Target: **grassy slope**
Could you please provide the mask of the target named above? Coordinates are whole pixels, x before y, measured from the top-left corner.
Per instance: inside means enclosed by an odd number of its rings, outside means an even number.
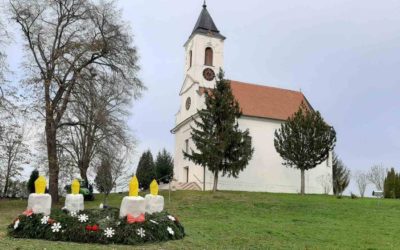
[[[348,198],[338,199],[328,196],[311,195],[302,197],[297,195],[261,193],[229,192],[208,193],[183,191],[173,192],[169,204],[167,193],[163,193],[166,199],[166,207],[169,212],[177,216],[186,228],[187,236],[184,240],[167,242],[162,244],[138,246],[142,249],[210,249],[257,248],[322,249],[353,249],[358,248],[381,249],[390,249],[400,245],[400,240],[398,236],[400,221],[400,201],[396,200],[361,199],[352,200]],[[91,245],[84,245],[69,243],[13,239],[6,236],[5,228],[14,218],[17,214],[25,209],[26,201],[0,201],[0,249],[69,249],[73,247],[89,249],[109,249],[111,246]],[[111,195],[110,204],[118,207],[123,195]],[[101,202],[99,196],[96,201],[85,203],[86,207],[96,207]],[[129,246],[113,246],[114,249],[127,249]]]

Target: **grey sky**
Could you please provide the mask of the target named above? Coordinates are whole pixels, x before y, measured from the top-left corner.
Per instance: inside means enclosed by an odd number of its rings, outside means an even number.
[[[295,0],[280,1],[258,0],[239,1],[225,0],[208,0],[208,9],[221,33],[228,38],[225,43],[225,69],[227,76],[231,79],[297,90],[301,89],[311,103],[337,131],[338,139],[336,151],[351,170],[369,168],[372,164],[381,163],[388,167],[399,167],[400,139],[400,81],[400,1],[338,0],[332,1],[310,0],[301,1]],[[148,89],[142,98],[134,104],[130,125],[139,141],[137,156],[145,149],[151,149],[154,154],[163,147],[173,152],[174,138],[169,131],[174,125],[174,116],[178,109],[179,98],[178,93],[184,77],[184,43],[190,34],[201,10],[202,0],[120,0],[119,5],[122,9],[124,17],[131,25],[140,55],[141,77]],[[20,56],[19,34],[15,44],[10,48],[9,61],[15,71]]]

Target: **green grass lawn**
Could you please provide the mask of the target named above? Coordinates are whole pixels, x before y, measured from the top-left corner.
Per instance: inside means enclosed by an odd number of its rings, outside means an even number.
[[[357,199],[353,200],[349,198],[338,199],[330,196],[314,195],[309,195],[302,197],[298,195],[262,193],[232,192],[219,192],[215,194],[207,192],[183,191],[172,192],[170,203],[166,192],[161,194],[165,196],[167,210],[178,217],[185,227],[187,235],[183,240],[156,244],[140,245],[139,249],[267,249],[394,249],[400,247],[400,200],[366,199]],[[6,233],[6,227],[16,216],[26,208],[26,200],[14,200],[10,201],[0,200],[0,249],[131,249],[131,246],[103,245],[94,245],[19,239],[9,238]],[[111,195],[110,202],[111,206],[119,206],[123,195]],[[97,196],[95,201],[84,203],[87,208],[97,207],[101,202],[101,197]]]

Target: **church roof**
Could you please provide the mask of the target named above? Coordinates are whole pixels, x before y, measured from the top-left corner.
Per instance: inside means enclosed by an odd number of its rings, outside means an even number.
[[[301,92],[290,90],[266,86],[246,83],[231,80],[231,86],[233,94],[239,103],[242,110],[243,115],[248,116],[281,120],[286,120],[298,110],[302,102],[311,107],[306,98]],[[200,88],[200,92],[201,94],[205,92],[205,88]]]
[[[207,9],[207,6],[204,2],[203,7],[203,8],[197,21],[190,37],[191,37],[195,34],[199,34],[198,33],[202,34],[211,35],[222,39],[226,38],[222,35],[221,35],[212,18]]]

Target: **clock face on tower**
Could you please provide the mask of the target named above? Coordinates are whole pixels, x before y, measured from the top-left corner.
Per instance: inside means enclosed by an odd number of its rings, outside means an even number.
[[[206,70],[205,68],[203,72],[203,76],[207,81],[211,81],[215,78],[215,74],[214,71],[210,68],[206,68]]]

